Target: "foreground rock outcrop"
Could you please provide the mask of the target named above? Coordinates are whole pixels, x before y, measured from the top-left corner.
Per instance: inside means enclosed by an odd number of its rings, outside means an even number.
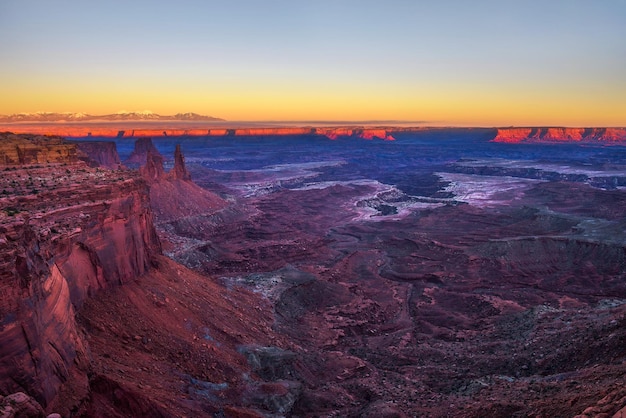
[[[44,418],[46,415],[42,407],[36,400],[22,392],[17,392],[4,397],[0,394],[0,417],[5,418]],[[60,418],[60,416],[51,414],[47,418]]]
[[[0,205],[0,374],[0,407],[6,416],[44,416],[57,411],[63,416],[90,417],[161,417],[218,414],[229,416],[258,416],[252,411],[280,393],[259,388],[250,365],[238,350],[242,345],[281,344],[271,330],[271,309],[257,296],[240,288],[225,292],[221,285],[182,266],[161,255],[161,243],[154,226],[149,187],[154,187],[167,210],[178,211],[177,203],[188,198],[195,206],[215,203],[212,193],[198,194],[185,167],[182,152],[177,149],[174,169],[165,175],[160,155],[150,153],[154,177],[145,178],[145,171],[102,169],[71,158],[62,162],[2,166]],[[52,138],[72,156],[77,152],[77,145]],[[243,401],[243,393],[256,393],[254,402]],[[201,213],[209,213],[214,207],[194,206]],[[34,150],[30,155],[43,155],[45,150]],[[16,405],[25,410],[16,414]],[[182,203],[183,210],[193,210]]]
[[[160,156],[152,154],[154,176],[146,180],[139,171],[107,170],[70,158],[49,164],[39,157],[22,161],[39,161],[36,165],[15,164],[0,166],[0,298],[0,416],[5,417],[46,417],[45,413],[59,412],[62,417],[108,417],[260,416],[254,410],[282,396],[275,390],[260,387],[244,355],[238,352],[240,346],[259,344],[267,346],[281,342],[273,335],[271,309],[253,293],[234,288],[225,294],[223,286],[160,255],[161,245],[154,228],[148,190],[151,183],[169,209],[188,197],[199,206],[208,195],[192,196],[196,192],[179,149],[171,176],[164,173]],[[78,146],[54,139],[72,157]],[[254,393],[256,405],[243,402],[243,393]],[[33,148],[29,155],[40,156],[49,151]],[[177,193],[171,202],[170,192]]]
[[[493,140],[495,142],[513,143],[528,142],[532,143],[545,142],[589,142],[612,143],[619,143],[626,142],[626,128],[570,128],[548,127],[540,128],[501,128],[497,130],[497,134]]]
[[[32,395],[43,405],[48,406],[56,402],[65,384],[72,386],[71,391],[84,391],[89,360],[84,338],[75,321],[75,310],[98,291],[130,282],[146,273],[160,251],[160,243],[154,229],[146,182],[134,171],[105,171],[92,168],[81,162],[71,163],[76,152],[76,144],[61,144],[59,140],[53,140],[67,152],[69,163],[16,167],[12,170],[4,170],[2,180],[3,196],[0,200],[0,313],[2,318],[0,337],[3,343],[0,349],[0,391],[4,393],[24,391]],[[30,155],[49,155],[49,147],[44,145],[42,150],[31,149]]]
[[[184,156],[181,150],[180,144],[175,145],[174,164],[171,170],[166,173],[163,166],[164,158],[154,146],[150,138],[141,138],[136,141],[134,154],[130,157],[135,158],[144,153],[145,159],[139,170],[143,177],[150,185],[150,196],[153,210],[159,223],[167,222],[191,216],[196,216],[215,212],[227,206],[226,202],[218,196],[200,187],[191,181],[191,176],[186,168]]]

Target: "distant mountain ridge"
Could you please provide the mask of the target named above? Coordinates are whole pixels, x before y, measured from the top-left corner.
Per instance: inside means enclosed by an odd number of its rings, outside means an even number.
[[[148,111],[129,112],[123,111],[115,113],[103,115],[93,115],[85,113],[81,113],[63,112],[64,113],[50,112],[20,113],[8,115],[0,115],[0,123],[33,122],[79,122],[102,121],[224,121],[224,119],[202,115],[190,112],[184,113],[178,113],[174,115],[161,115]]]

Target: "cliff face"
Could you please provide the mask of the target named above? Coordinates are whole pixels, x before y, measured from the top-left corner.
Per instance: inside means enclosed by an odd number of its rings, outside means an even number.
[[[85,390],[88,356],[84,339],[76,325],[74,311],[98,290],[129,282],[146,273],[161,249],[153,224],[147,184],[136,172],[113,172],[97,170],[79,162],[63,166],[51,165],[32,167],[16,166],[3,173],[0,186],[4,191],[0,200],[0,344],[0,393],[28,392],[45,406],[55,401],[61,387],[69,385],[72,391]],[[40,150],[33,149],[28,155],[50,155],[50,145],[43,144]]]
[[[104,141],[96,141],[92,142],[75,142],[78,150],[78,158],[82,161],[86,162],[90,167],[104,167],[113,170],[120,168],[121,164],[120,157],[117,151],[117,147],[114,142]]]
[[[174,160],[174,166],[169,174],[171,178],[179,180],[187,181],[191,181],[191,176],[189,172],[188,172],[186,168],[184,156],[181,150],[180,144],[177,144],[175,149]]]
[[[154,183],[162,180],[165,176],[163,165],[163,158],[159,152],[155,149],[154,151],[152,150],[147,151],[144,162],[144,165],[140,167],[140,172],[144,179],[145,179],[150,183]]]
[[[141,138],[136,141],[134,150],[141,149],[147,150],[145,161],[139,170],[144,179],[150,184],[150,202],[158,222],[167,222],[177,219],[214,212],[226,206],[226,202],[218,196],[200,187],[191,181],[191,176],[186,168],[184,156],[179,143],[176,145],[174,157],[174,167],[166,174],[163,167],[163,157],[154,146],[150,138]]]
[[[190,128],[186,129],[169,127],[161,128],[126,128],[118,126],[69,126],[65,125],[49,126],[23,125],[25,126],[11,126],[11,130],[26,132],[35,132],[46,135],[57,135],[69,138],[82,138],[92,136],[108,138],[137,138],[141,140],[152,138],[167,137],[239,137],[262,136],[303,136],[314,135],[325,136],[331,139],[337,139],[341,137],[351,137],[371,140],[372,139],[394,140],[390,130],[383,128],[345,127],[323,127],[319,128],[307,127],[243,128],[220,128],[212,129]],[[126,162],[140,164],[146,161],[144,157],[147,151],[140,142],[139,146]]]
[[[0,149],[0,165],[21,165],[36,164],[59,163],[69,163],[78,161],[76,145],[67,143],[63,138],[56,137],[52,138],[48,138],[37,135],[18,135],[7,133],[1,134]]]
[[[343,137],[355,137],[370,140],[375,139],[392,140],[396,139],[384,129],[362,128],[315,128],[315,134],[322,135],[334,140]]]
[[[497,130],[497,134],[493,140],[495,142],[513,143],[528,142],[604,142],[608,143],[621,142],[626,142],[626,128],[546,128],[502,128]]]
[[[115,142],[101,141],[96,142],[77,142],[78,158],[93,167],[97,167],[98,166],[110,169],[115,169],[120,168],[121,163]]]
[[[131,164],[142,165],[146,163],[146,159],[150,151],[155,155],[160,155],[158,151],[154,145],[150,137],[142,137],[135,140],[133,152],[131,154],[125,161],[126,164]]]

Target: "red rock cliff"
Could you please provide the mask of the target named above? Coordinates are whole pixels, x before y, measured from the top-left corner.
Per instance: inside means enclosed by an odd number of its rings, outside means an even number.
[[[149,269],[155,256],[160,253],[160,244],[154,228],[147,184],[136,172],[112,172],[93,169],[80,162],[62,166],[57,164],[32,167],[16,166],[8,171],[3,171],[0,187],[4,192],[0,198],[0,340],[0,393],[28,392],[44,405],[54,402],[61,387],[76,385],[67,390],[79,390],[87,384],[88,354],[81,333],[76,326],[74,310],[99,290],[133,281]],[[42,143],[42,150],[31,149],[30,155],[49,155],[49,146]]]
[[[497,134],[493,140],[495,142],[515,143],[526,142],[538,143],[539,142],[603,142],[607,143],[626,142],[626,128],[569,128],[545,127],[543,128],[501,128],[497,130]]]
[[[153,143],[151,137],[142,137],[135,140],[134,149],[130,156],[125,160],[125,164],[133,164],[142,165],[146,163],[146,159],[149,151],[156,155],[160,155]]]
[[[176,145],[174,157],[174,167],[166,174],[163,167],[163,158],[152,143],[151,139],[141,139],[136,142],[135,149],[144,148],[148,150],[144,164],[139,170],[144,179],[150,184],[150,202],[158,222],[166,222],[185,217],[211,213],[225,207],[227,203],[218,196],[200,187],[191,181],[191,176],[186,167],[183,153],[179,144]],[[137,143],[141,141],[141,146]]]
[[[49,138],[37,135],[19,135],[8,133],[1,134],[0,149],[0,165],[19,165],[76,162],[78,159],[76,145],[69,143],[62,138],[58,137]]]
[[[321,135],[333,139],[341,137],[351,137],[355,138],[393,140],[391,133],[384,128],[348,127],[323,127],[319,128],[307,127],[268,127],[246,128],[217,128],[211,129],[191,128],[179,128],[166,126],[161,128],[141,128],[117,126],[75,126],[61,125],[49,126],[27,125],[11,125],[11,130],[23,132],[34,132],[47,135],[57,135],[69,138],[81,138],[91,136],[95,136],[107,138],[137,138],[142,139],[147,138],[195,136],[206,137],[286,136]],[[139,156],[135,159],[132,155],[127,162],[141,164],[145,161],[145,151],[142,155],[138,149]]]
[[[98,166],[110,169],[115,169],[120,168],[121,163],[115,142],[101,141],[90,141],[88,142],[77,142],[78,154],[79,159],[84,161],[91,166]]]
[[[186,168],[184,156],[181,150],[180,144],[176,144],[175,152],[174,157],[174,166],[169,173],[171,178],[180,180],[189,181],[191,180],[191,176],[189,172],[188,172]]]

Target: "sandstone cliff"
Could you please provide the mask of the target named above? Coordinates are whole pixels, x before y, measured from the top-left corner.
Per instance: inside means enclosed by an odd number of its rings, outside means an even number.
[[[32,164],[65,163],[74,162],[78,160],[76,146],[68,143],[62,138],[58,137],[45,137],[38,135],[19,135],[8,133],[1,134],[0,149],[0,165],[25,165]]]
[[[165,177],[165,172],[163,166],[163,158],[161,154],[155,149],[153,150],[148,150],[145,157],[144,163],[139,170],[143,178],[147,180],[151,184],[155,183],[164,179]]]
[[[181,150],[180,144],[177,144],[175,149],[174,160],[174,166],[169,173],[170,178],[177,180],[191,181],[191,176],[186,168],[184,156]]]
[[[17,132],[34,132],[44,135],[57,135],[68,138],[100,137],[105,138],[137,138],[142,139],[146,138],[179,137],[248,137],[271,136],[325,136],[331,139],[346,137],[358,138],[370,140],[375,139],[394,140],[391,129],[383,128],[351,127],[283,127],[233,128],[183,128],[166,126],[162,128],[143,128],[100,125],[94,126],[55,125],[51,126],[25,125],[10,125],[11,129]],[[145,149],[136,149],[138,157],[131,156],[127,162],[140,164],[144,162]],[[394,129],[395,130],[403,131],[407,128]]]
[[[148,151],[146,166],[140,171],[94,169],[82,161],[31,165],[0,166],[0,310],[0,415],[28,409],[40,415],[54,411],[62,416],[107,417],[259,416],[254,412],[282,393],[282,387],[265,388],[240,350],[242,346],[282,344],[272,329],[273,313],[260,296],[240,288],[224,290],[223,284],[189,270],[161,255],[161,245],[154,227],[149,195],[153,196],[161,221],[210,213],[226,204],[223,200],[192,183],[179,146],[170,173],[164,173],[161,155]],[[243,398],[244,392],[255,395],[253,402]]]
[[[315,128],[315,134],[322,135],[334,140],[343,137],[355,137],[370,140],[375,139],[392,140],[396,139],[392,135],[382,128],[377,129],[373,128]]]
[[[592,142],[611,143],[626,142],[626,128],[571,128],[546,127],[542,128],[502,128],[498,129],[493,142],[515,143],[526,142],[536,143],[541,142]]]
[[[151,137],[147,136],[136,139],[135,142],[133,151],[130,155],[124,162],[130,166],[135,165],[141,165],[145,164],[148,153],[151,152],[155,155],[160,155],[153,143]]]
[[[176,219],[210,213],[214,212],[226,206],[226,202],[218,196],[198,186],[191,181],[191,176],[186,168],[184,156],[179,143],[176,145],[174,157],[174,167],[166,174],[163,167],[163,158],[153,144],[150,138],[141,138],[136,141],[135,149],[147,150],[145,162],[140,168],[140,172],[143,177],[150,185],[150,199],[152,207],[158,222],[168,222]]]
[[[121,163],[115,142],[104,141],[90,142],[77,142],[78,158],[93,167],[97,167],[98,166],[110,169],[116,169],[120,168]]]
[[[51,138],[52,145],[42,140],[34,146],[28,137],[17,143],[31,142],[31,146],[21,159],[26,164],[36,160],[41,166],[18,166],[11,160],[12,169],[3,171],[0,188],[4,189],[0,199],[0,386],[0,393],[27,392],[45,406],[58,401],[58,395],[65,385],[73,392],[86,391],[89,360],[84,338],[75,322],[75,310],[99,290],[133,281],[148,271],[154,258],[160,253],[160,244],[153,225],[146,182],[135,172],[105,171],[88,167],[82,162],[67,163],[63,166],[43,164],[44,161],[60,161],[56,150],[62,150],[66,161],[74,161],[76,146]]]

